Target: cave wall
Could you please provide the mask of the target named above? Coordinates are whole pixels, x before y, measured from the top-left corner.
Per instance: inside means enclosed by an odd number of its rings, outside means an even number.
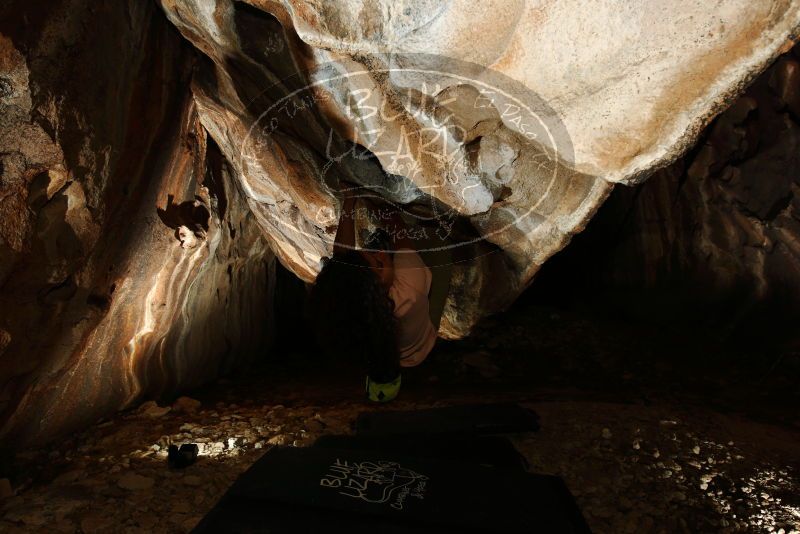
[[[569,299],[594,299],[591,307],[645,320],[676,324],[682,328],[712,329],[717,337],[800,346],[796,323],[800,315],[800,61],[800,47],[796,46],[780,57],[704,131],[697,144],[675,163],[655,173],[648,181],[636,187],[617,187],[584,232],[544,269],[531,291],[549,291]]]
[[[800,2],[734,0],[714,6],[678,0],[644,8],[640,1],[455,1],[395,0],[323,2],[300,0],[159,0],[167,17],[205,59],[192,84],[203,124],[234,167],[250,207],[282,264],[308,283],[314,279],[324,256],[330,256],[341,204],[338,190],[344,179],[359,185],[364,194],[379,196],[448,225],[466,221],[472,231],[453,237],[470,261],[457,262],[439,334],[448,339],[464,337],[481,318],[509,306],[530,283],[538,269],[583,229],[617,183],[636,185],[687,150],[710,120],[793,40],[800,25]],[[379,160],[368,165],[343,149],[350,143],[368,149]]]
[[[0,442],[15,447],[73,430],[145,397],[160,397],[208,381],[232,366],[254,357],[271,337],[270,298],[274,257],[250,214],[227,164],[200,124],[197,107],[188,89],[195,56],[154,3],[135,0],[36,2],[6,2],[0,9],[0,316]]]
[[[13,0],[0,6],[0,442],[10,447],[46,440],[146,398],[167,398],[255,358],[271,342],[276,260],[304,282],[311,282],[333,246],[344,180],[426,219],[434,214],[466,252],[455,266],[440,336],[462,338],[482,318],[511,304],[530,283],[537,270],[584,228],[612,191],[640,183],[690,147],[713,117],[795,39],[800,19],[800,2],[733,0],[715,10],[680,0],[664,3],[659,10],[642,10],[640,2],[426,2],[346,2],[195,0]],[[607,276],[658,284],[665,265],[696,262],[711,247],[719,260],[708,267],[710,274],[744,272],[769,261],[750,244],[770,234],[791,250],[794,183],[782,181],[751,197],[758,173],[728,153],[735,170],[671,167],[631,193],[615,193],[624,206],[627,194],[652,201],[621,209],[643,237],[617,251],[628,258]],[[730,144],[749,136],[754,115],[742,110],[714,138]],[[529,131],[518,115],[506,115],[511,100],[525,105],[539,125]],[[700,148],[684,164],[718,158]],[[496,101],[478,89],[488,86],[507,91]],[[366,90],[372,100],[355,106],[351,97]],[[687,216],[670,211],[684,194]],[[684,175],[710,175],[693,187]],[[770,136],[758,141],[769,161]],[[739,246],[743,261],[722,253]],[[590,261],[598,265],[609,252],[604,249]],[[662,253],[677,247],[703,253]],[[369,112],[375,105],[393,117]],[[659,232],[689,237],[666,239]]]

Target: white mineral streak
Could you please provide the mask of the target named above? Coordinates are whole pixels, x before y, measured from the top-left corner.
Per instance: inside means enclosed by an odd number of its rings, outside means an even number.
[[[293,70],[310,70],[305,82],[314,85],[320,112],[342,137],[371,149],[384,169],[405,187],[390,192],[393,183],[341,165],[336,172],[400,203],[431,197],[471,221],[481,238],[498,246],[504,254],[457,265],[440,335],[452,338],[464,335],[480,317],[506,306],[526,287],[540,266],[582,230],[616,183],[636,184],[686,151],[705,125],[755,76],[792,42],[800,23],[800,0],[661,1],[603,0],[381,1],[245,0],[253,9],[272,14],[282,24]],[[253,103],[260,96],[247,85],[277,83],[286,73],[274,56],[258,56],[248,46],[264,36],[237,22],[243,4],[227,0],[160,0],[166,15],[190,42],[212,60],[214,83],[197,79],[193,87],[202,122],[233,166],[252,212],[281,262],[306,281],[314,280],[322,257],[330,254],[339,202],[320,177],[331,168],[326,161],[327,125],[308,119],[302,137],[259,133],[258,122],[267,105]],[[497,82],[507,76],[516,88],[504,94]],[[490,276],[496,289],[484,291]]]

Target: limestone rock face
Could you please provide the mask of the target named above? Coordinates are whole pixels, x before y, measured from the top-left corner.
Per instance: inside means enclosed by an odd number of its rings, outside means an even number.
[[[0,441],[6,446],[19,446],[80,427],[147,396],[156,396],[206,382],[264,341],[269,334],[270,275],[274,259],[259,227],[253,223],[230,168],[200,123],[196,105],[188,87],[193,54],[153,3],[73,0],[36,10],[27,2],[7,2],[0,9],[0,317]]]
[[[453,274],[440,336],[462,337],[483,317],[507,306],[527,287],[539,267],[581,231],[617,183],[636,184],[680,155],[718,112],[790,44],[800,22],[800,0],[731,0],[709,5],[673,0],[644,9],[638,1],[486,1],[114,0],[65,0],[52,7],[36,0],[9,0],[0,7],[0,441],[19,446],[72,430],[145,397],[165,396],[208,380],[261,349],[269,338],[275,258],[307,283],[313,281],[336,235],[344,183],[357,183],[363,194],[404,207],[422,228],[452,249]],[[752,102],[744,101],[719,122],[687,173],[715,175],[723,182],[693,196],[691,202],[733,198],[745,216],[777,224],[743,224],[745,238],[725,225],[726,237],[709,226],[716,247],[749,246],[770,236],[787,248],[797,239],[796,217],[789,211],[797,183],[783,178],[760,183],[761,169],[771,162],[748,163],[736,155],[751,150]],[[770,78],[788,114],[798,113],[797,62],[783,62]],[[784,145],[795,141],[794,126],[786,122]]]
[[[651,316],[657,308],[704,326],[711,322],[743,337],[759,335],[764,345],[768,340],[778,342],[787,334],[797,340],[796,318],[800,312],[800,110],[796,101],[800,88],[800,45],[782,56],[703,131],[696,148],[637,187],[615,189],[587,229],[559,261],[558,270],[586,283],[578,291],[588,294],[605,290],[619,295],[626,290],[637,293],[622,301],[626,307],[643,309],[642,315]],[[555,262],[547,267],[556,286]],[[574,281],[564,280],[565,285],[575,285]]]
[[[508,305],[528,284],[539,267],[583,228],[616,183],[636,184],[680,155],[718,111],[789,44],[800,22],[800,2],[738,0],[713,6],[677,0],[644,8],[640,2],[525,1],[366,1],[316,2],[297,0],[160,0],[167,17],[206,58],[192,83],[202,123],[233,165],[250,206],[281,261],[304,280],[313,280],[321,257],[330,254],[339,208],[337,187],[342,177],[394,202],[455,229],[449,236],[474,259],[456,266],[440,335],[452,338],[463,336],[479,318]],[[358,158],[351,144],[369,149],[370,158]]]

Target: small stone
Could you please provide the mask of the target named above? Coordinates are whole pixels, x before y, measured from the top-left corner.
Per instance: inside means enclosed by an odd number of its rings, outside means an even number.
[[[625,524],[623,531],[626,534],[636,534],[639,530],[638,524],[638,520],[637,516],[632,514],[628,518]]]
[[[182,528],[187,532],[189,532],[193,530],[201,520],[201,517],[197,516],[193,516],[186,519],[181,523]]]
[[[603,428],[602,433],[603,438],[606,439],[610,439],[612,436],[611,430],[607,428]]]
[[[280,446],[284,445],[287,441],[287,440],[286,436],[282,434],[277,434],[279,435],[274,436],[267,441],[267,444],[275,446]]]
[[[155,482],[154,479],[133,473],[127,473],[119,479],[117,484],[120,488],[135,491],[144,490],[152,488]]]
[[[53,485],[66,485],[71,484],[77,481],[82,478],[86,471],[79,469],[64,472],[53,480]]]
[[[633,443],[633,449],[638,450],[640,450],[640,444],[639,440],[635,440]]]
[[[698,446],[694,446],[692,450],[693,453],[697,455],[699,455],[700,451],[700,447]]]
[[[172,405],[172,409],[177,412],[190,413],[194,413],[201,408],[201,401],[186,396],[182,396],[177,399]]]
[[[135,521],[138,525],[140,527],[147,530],[151,530],[156,525],[157,521],[155,517],[150,513],[143,513],[135,517]]]
[[[193,475],[190,475],[183,477],[182,481],[186,485],[194,487],[200,486],[202,484],[202,480],[200,477]]]
[[[170,508],[174,512],[184,514],[188,514],[191,510],[190,504],[186,501],[178,501]]]
[[[96,532],[100,532],[107,531],[112,523],[109,517],[101,515],[98,513],[93,513],[83,518],[80,522],[81,530],[86,534],[90,534]]]
[[[606,506],[601,506],[589,510],[590,513],[596,517],[606,519],[612,517],[614,514],[612,510]]]
[[[13,496],[13,491],[9,478],[2,478],[0,481],[0,500],[6,499]]]
[[[40,513],[30,513],[19,516],[19,520],[23,522],[26,526],[35,527],[39,527],[44,525],[48,522],[46,518]]]
[[[478,352],[470,353],[463,357],[463,362],[464,364],[473,368],[484,378],[494,378],[498,376],[502,370],[492,361],[491,354],[485,351],[480,351]]]
[[[136,411],[136,413],[143,413],[150,409],[154,407],[157,407],[157,403],[154,401],[150,400],[145,402],[140,405]]]
[[[171,411],[171,409],[169,406],[165,407],[159,407],[155,401],[147,401],[141,405],[137,411],[138,414],[148,417],[157,418],[162,416]]]

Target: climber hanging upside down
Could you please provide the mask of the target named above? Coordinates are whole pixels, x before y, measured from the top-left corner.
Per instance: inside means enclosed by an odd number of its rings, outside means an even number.
[[[370,400],[384,402],[394,399],[400,389],[401,368],[417,366],[424,361],[433,348],[437,338],[437,329],[429,313],[429,294],[433,275],[417,252],[419,241],[413,239],[413,229],[406,226],[397,210],[388,211],[381,225],[364,240],[362,248],[355,248],[355,196],[348,187],[334,245],[334,256],[326,260],[312,290],[311,303],[315,327],[326,348],[340,357],[356,358],[367,365],[367,394]]]

